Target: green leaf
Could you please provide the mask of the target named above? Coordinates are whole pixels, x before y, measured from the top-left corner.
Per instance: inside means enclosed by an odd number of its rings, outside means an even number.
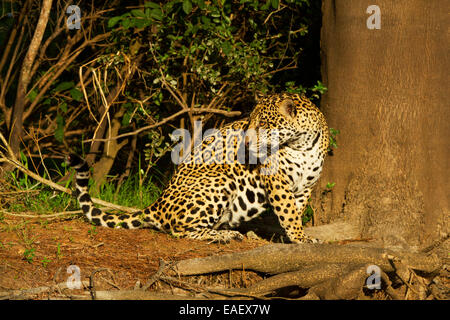
[[[36,89],[34,89],[27,95],[29,96],[27,96],[30,101],[33,102],[35,99],[38,93],[37,93]]]
[[[334,187],[336,183],[334,182],[330,183],[329,181],[326,186],[326,188],[330,189]]]
[[[136,28],[141,29],[146,27],[147,26],[148,26],[149,21],[146,19],[136,19],[134,20],[135,26]]]
[[[158,9],[160,8],[159,4],[149,1],[148,1],[146,2],[145,2],[144,6],[147,8],[158,8]]]
[[[131,114],[132,116],[132,111],[127,111],[124,115],[122,119],[122,126],[128,126],[130,124]]]
[[[135,10],[131,10],[132,15],[136,17],[146,18],[146,16],[144,12],[142,10],[138,9],[133,9]]]
[[[126,19],[122,21],[122,26],[126,29],[130,28],[132,26],[132,22],[131,19]]]
[[[80,101],[81,101],[83,97],[83,93],[78,89],[77,88],[73,88],[70,90],[70,94],[73,99],[79,102]]]
[[[183,0],[183,4],[182,5],[183,11],[187,14],[189,14],[192,10],[192,4],[190,0]]]
[[[197,2],[196,2],[198,6],[201,10],[204,10],[207,6],[203,0],[197,0]]]
[[[21,150],[20,152],[20,157],[23,164],[26,164],[27,163],[27,159],[25,155]]]
[[[60,142],[62,142],[64,139],[64,119],[61,115],[57,115],[56,119],[57,127],[54,134],[56,140]]]
[[[330,128],[330,133],[334,136],[335,136],[340,133],[340,130],[332,128]]]
[[[232,47],[229,41],[224,41],[222,44],[222,49],[224,54],[226,55],[230,54],[230,53],[232,49]]]
[[[309,222],[313,218],[314,214],[314,210],[310,204],[308,204],[303,214],[302,219],[302,224],[304,225]]]
[[[271,0],[272,7],[275,9],[277,9],[279,5],[279,0]]]
[[[264,11],[268,9],[271,3],[271,0],[266,0],[266,3],[262,5],[261,5],[260,9]]]
[[[211,22],[211,21],[208,17],[204,16],[201,16],[201,20],[204,25],[209,26]]]
[[[163,14],[161,10],[162,9],[156,8],[158,9],[152,9],[150,13],[150,16],[155,19],[158,20],[162,20],[163,18]]]
[[[65,114],[67,111],[67,103],[63,102],[63,103],[59,105],[59,107]]]
[[[64,91],[74,87],[74,82],[70,81],[71,82],[62,82],[59,84],[57,86],[53,91],[56,92]]]
[[[108,20],[108,27],[111,28],[115,26],[122,18],[121,16],[115,16],[117,17],[113,17]]]

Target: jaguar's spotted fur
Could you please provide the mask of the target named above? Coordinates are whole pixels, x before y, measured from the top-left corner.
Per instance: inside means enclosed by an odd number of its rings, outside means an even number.
[[[311,193],[311,189],[319,177],[329,142],[328,128],[324,116],[313,103],[305,97],[294,94],[277,94],[265,98],[259,101],[248,119],[236,121],[222,128],[204,139],[198,150],[205,151],[196,154],[190,163],[182,163],[159,199],[143,211],[121,214],[109,214],[94,207],[88,192],[89,167],[82,159],[75,155],[68,156],[68,162],[76,171],[76,189],[75,194],[86,217],[94,224],[109,227],[135,228],[150,227],[169,232],[176,236],[213,241],[226,242],[233,239],[243,239],[242,234],[234,230],[222,230],[222,226],[235,227],[242,221],[255,218],[271,205],[287,235],[292,242],[312,242],[303,232],[301,217]],[[250,165],[236,160],[239,148],[247,146],[251,152],[256,152],[263,143],[273,147],[273,143],[266,134],[278,129],[278,150],[268,156],[262,164]],[[220,161],[219,154],[227,157],[226,161]],[[248,134],[241,134],[245,129]]]

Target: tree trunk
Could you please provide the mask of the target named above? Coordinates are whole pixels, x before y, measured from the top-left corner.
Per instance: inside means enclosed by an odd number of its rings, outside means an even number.
[[[321,198],[321,205],[316,204],[319,223],[342,219],[357,224],[361,236],[380,239],[394,245],[422,246],[449,233],[449,205],[448,188],[450,150],[448,141],[450,112],[448,104],[448,73],[449,67],[447,39],[448,22],[447,15],[449,1],[427,0],[376,1],[380,9],[381,29],[368,29],[366,21],[372,15],[365,10],[375,2],[368,0],[323,0],[323,22],[321,40],[323,80],[328,89],[322,100],[322,107],[330,127],[340,130],[337,140],[338,148],[334,150],[334,156],[327,159],[316,199]],[[336,182],[332,192],[321,193],[327,182]]]
[[[18,86],[15,103],[12,112],[10,124],[11,124],[10,143],[12,151],[16,154],[20,151],[20,143],[23,132],[23,115],[27,90],[31,80],[30,76],[30,72],[40,46],[47,24],[52,4],[52,0],[44,0],[42,3],[40,15],[33,37],[31,41],[26,55],[24,59],[20,75],[18,82]]]

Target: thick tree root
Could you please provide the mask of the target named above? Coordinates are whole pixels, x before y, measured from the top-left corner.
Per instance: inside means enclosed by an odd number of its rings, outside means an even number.
[[[197,275],[233,269],[246,269],[271,274],[276,274],[303,269],[308,266],[334,264],[343,264],[350,265],[367,264],[376,265],[386,272],[394,272],[391,260],[399,260],[412,269],[427,273],[431,273],[439,269],[441,263],[438,256],[407,252],[395,252],[389,249],[377,248],[352,244],[345,245],[329,244],[272,244],[244,252],[179,261],[176,265],[176,272],[180,275]]]
[[[377,248],[356,244],[339,245],[335,244],[271,244],[246,252],[184,260],[175,263],[174,272],[179,276],[199,275],[231,270],[251,270],[273,276],[271,276],[247,288],[223,290],[223,294],[230,294],[262,298],[277,297],[281,289],[296,287],[308,290],[302,299],[354,299],[360,296],[365,288],[373,289],[372,279],[377,278],[378,284],[377,288],[384,290],[385,296],[394,299],[402,299],[408,296],[408,290],[416,293],[427,291],[427,278],[433,278],[442,266],[440,259],[435,255]],[[407,286],[406,295],[402,295],[398,291],[393,289],[390,277]],[[413,275],[421,281],[415,281],[415,290],[410,283]]]
[[[94,275],[104,269],[96,270],[91,274],[89,284],[84,284],[85,290],[78,296],[65,289],[63,298],[80,299],[136,299],[159,300],[196,299],[275,299],[284,298],[315,299],[358,299],[368,295],[373,298],[408,299],[447,299],[433,280],[439,272],[443,270],[443,262],[435,255],[422,252],[416,253],[371,247],[366,245],[352,243],[347,245],[329,244],[271,244],[245,252],[191,259],[168,263],[161,260],[161,265],[158,271],[152,275],[144,286],[136,285],[135,290],[103,291],[97,290],[94,281]],[[202,278],[220,277],[223,272],[234,270],[252,270],[266,277],[246,288],[232,288],[207,286],[197,281]],[[64,289],[65,283],[57,286],[37,288],[23,291],[18,290],[0,293],[0,298],[9,299],[28,299],[35,295]],[[160,291],[146,291],[154,284],[168,284],[171,289]],[[379,294],[375,295],[374,286]]]

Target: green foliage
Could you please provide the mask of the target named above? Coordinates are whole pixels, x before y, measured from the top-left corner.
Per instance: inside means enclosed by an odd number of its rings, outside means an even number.
[[[10,174],[9,181],[13,186],[19,188],[17,189],[22,189],[29,190],[34,189],[39,184],[32,184],[27,174],[23,174],[19,171],[17,170],[15,171],[11,171]],[[20,152],[20,159],[22,166],[28,169],[28,159],[23,152]]]
[[[23,259],[27,261],[27,262],[31,264],[32,263],[35,256],[35,248],[29,248],[31,249],[26,249],[23,254]]]
[[[95,225],[91,225],[90,229],[88,230],[88,234],[91,236],[95,236],[98,232],[96,227]]]
[[[26,191],[20,201],[15,201],[9,205],[9,210],[15,212],[20,212],[27,211],[34,212],[38,214],[45,214],[49,212],[53,212],[64,211],[73,199],[72,195],[56,192],[50,188],[45,186],[31,178],[30,176],[20,171],[16,170],[10,172],[10,177],[8,177],[7,182],[19,190]],[[23,152],[20,152],[20,158],[21,164],[24,168],[29,169],[30,161]],[[65,168],[56,167],[51,171],[56,173],[57,176],[62,177],[66,174]],[[47,172],[45,169],[42,175],[44,178],[48,178]],[[68,182],[66,182],[66,187],[68,187]]]
[[[133,86],[123,92],[127,100],[122,105],[126,110],[122,119],[122,126],[127,127],[132,121],[136,121],[137,127],[142,126],[149,117],[155,120],[170,115],[182,105],[192,107],[204,107],[215,101],[214,108],[247,110],[256,95],[286,90],[304,93],[316,100],[327,90],[319,80],[312,87],[302,85],[291,70],[296,70],[303,50],[300,46],[303,37],[307,34],[314,17],[311,2],[304,0],[292,0],[281,3],[277,0],[258,1],[254,0],[215,0],[206,2],[202,0],[171,0],[159,3],[147,1],[141,6],[110,17],[106,25],[112,30],[111,43],[97,62],[118,67],[139,56],[139,77],[133,79]],[[145,142],[144,152],[149,165],[153,166],[156,152],[161,155],[170,149],[166,131],[159,132],[164,138],[157,140],[150,134]],[[138,105],[135,101],[141,100],[144,90],[147,103]]]
[[[38,193],[28,195],[22,199],[22,201],[14,203],[10,205],[9,210],[16,212],[20,212],[27,211],[39,214],[47,214],[50,212],[57,212],[64,211],[71,202],[73,197],[70,195],[58,192],[45,188],[41,188]]]
[[[161,192],[160,190],[151,180],[144,183],[140,183],[139,174],[134,174],[123,181],[118,192],[118,185],[113,181],[109,181],[100,186],[100,192],[98,197],[103,200],[114,203],[119,203],[125,206],[140,208],[144,208],[154,202],[159,196]]]
[[[296,85],[296,81],[290,81],[285,83],[287,93],[288,92],[293,93],[304,94],[310,97],[311,100],[319,100],[321,95],[325,93],[328,89],[325,87],[321,81],[317,81],[317,82],[313,87],[309,88],[305,87],[301,85]]]
[[[56,251],[56,258],[59,259],[63,256],[61,252],[61,245],[58,241]]]
[[[308,203],[304,212],[302,216],[302,224],[305,225],[310,221],[313,219],[314,215],[314,210],[311,204],[309,203]]]
[[[62,142],[64,138],[64,126],[65,122],[63,116],[59,114],[56,117],[56,121],[57,127],[56,127],[54,135],[56,140],[60,142]]]
[[[326,188],[330,190],[334,187],[336,183],[334,182],[328,182],[326,186]]]
[[[309,20],[299,13],[309,8],[309,1],[294,0],[283,6],[283,10],[278,10],[280,4],[278,0],[271,0],[264,2],[253,0],[230,1],[216,0],[207,3],[203,0],[171,0],[160,4],[153,2],[146,2],[142,8],[132,10],[110,18],[107,26],[115,29],[114,38],[117,45],[110,50],[130,52],[137,42],[139,51],[148,57],[145,64],[147,73],[145,81],[156,105],[160,104],[166,84],[184,93],[187,101],[194,100],[196,106],[204,105],[210,102],[223,86],[233,88],[225,102],[231,104],[236,97],[252,97],[256,92],[264,93],[284,88],[270,82],[274,74],[296,64],[300,51],[293,46],[293,41],[307,32]],[[324,88],[319,84],[310,90],[321,94]],[[290,88],[297,85],[294,80]],[[172,98],[165,93],[164,98]]]
[[[82,92],[78,89],[74,87],[70,90],[70,94],[72,98],[73,99],[78,102],[80,102],[82,100],[83,96]]]
[[[336,137],[340,132],[339,130],[332,128],[330,128],[330,139],[328,151],[332,150],[332,148],[338,148]]]
[[[46,268],[47,266],[51,261],[49,258],[45,257],[41,260],[41,262],[43,267]]]
[[[52,93],[60,92],[65,91],[74,87],[74,82],[70,81],[68,82],[62,82],[57,85],[52,91]]]

